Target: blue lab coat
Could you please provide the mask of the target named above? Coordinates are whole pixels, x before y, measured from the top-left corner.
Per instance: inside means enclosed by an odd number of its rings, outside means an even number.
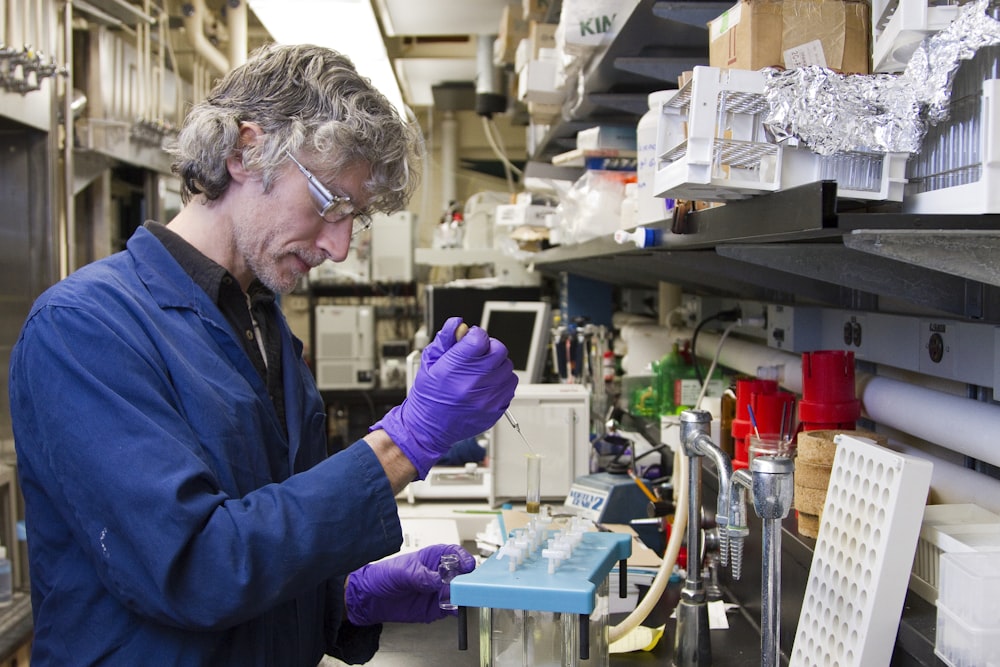
[[[25,498],[35,640],[32,665],[93,665],[315,666],[325,651],[348,661],[367,661],[377,647],[378,628],[357,628],[343,623],[344,574],[397,550],[403,541],[395,500],[387,478],[370,448],[362,441],[326,459],[324,405],[301,355],[302,345],[281,320],[287,434],[281,426],[263,382],[224,316],[148,230],[139,228],[121,253],[84,267],[43,294],[32,309],[11,356],[10,395],[19,476]]]

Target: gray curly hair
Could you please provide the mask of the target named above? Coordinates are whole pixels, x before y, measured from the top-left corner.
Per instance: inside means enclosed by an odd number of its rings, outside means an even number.
[[[182,199],[186,203],[199,194],[212,201],[222,196],[231,181],[225,160],[241,151],[245,166],[262,170],[264,191],[272,188],[278,166],[286,159],[286,152],[304,151],[314,157],[324,172],[332,174],[361,162],[371,166],[371,175],[364,185],[369,201],[368,210],[391,213],[405,208],[418,182],[420,132],[414,123],[406,123],[384,95],[372,87],[370,81],[358,74],[351,60],[338,52],[313,45],[268,45],[256,50],[245,64],[232,70],[214,87],[205,100],[192,107],[171,150],[174,160],[172,171],[182,179]],[[259,124],[265,133],[259,145],[238,147],[241,121]]]

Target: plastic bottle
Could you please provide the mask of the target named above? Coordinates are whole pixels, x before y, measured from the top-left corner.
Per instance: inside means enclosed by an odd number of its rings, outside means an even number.
[[[660,245],[662,234],[661,230],[654,228],[650,228],[639,226],[632,231],[622,230],[617,230],[613,237],[616,242],[620,244],[634,243],[637,248],[646,248]]]
[[[676,89],[651,92],[648,97],[649,110],[638,121],[636,134],[637,140],[637,224],[642,225],[672,219],[673,200],[655,196],[655,178],[657,155],[657,139],[659,118],[663,102],[675,95]]]
[[[10,605],[12,601],[12,568],[10,560],[7,557],[6,548],[0,545],[0,607]]]

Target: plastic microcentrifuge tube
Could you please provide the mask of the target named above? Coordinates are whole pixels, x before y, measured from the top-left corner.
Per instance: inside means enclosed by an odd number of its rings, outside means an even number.
[[[541,476],[540,471],[541,459],[541,455],[532,453],[526,455],[527,465],[526,512],[534,514],[539,513],[541,506]]]
[[[459,559],[457,555],[446,553],[441,556],[438,566],[438,572],[444,585],[439,594],[439,608],[446,610],[454,610],[459,607],[451,602],[450,591],[450,583],[459,573]]]

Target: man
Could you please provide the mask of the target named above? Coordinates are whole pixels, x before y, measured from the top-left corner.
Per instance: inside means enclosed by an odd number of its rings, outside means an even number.
[[[450,320],[425,351],[411,393],[360,441],[326,459],[324,406],[274,297],[324,259],[344,260],[355,228],[367,226],[372,212],[403,208],[415,186],[415,136],[385,99],[336,52],[310,46],[270,47],[258,51],[191,110],[175,146],[175,170],[183,180],[185,207],[167,226],[149,222],[129,239],[126,250],[83,268],[39,297],[11,354],[10,397],[19,472],[24,497],[31,571],[35,665],[315,665],[327,654],[348,662],[365,662],[375,653],[382,621],[430,621],[439,618],[437,561],[444,552],[459,553],[464,573],[474,568],[474,559],[458,546],[438,545],[413,554],[371,563],[397,551],[402,541],[394,494],[429,468],[453,443],[488,429],[508,407],[517,383],[505,347],[477,327],[458,337],[459,318]]]

